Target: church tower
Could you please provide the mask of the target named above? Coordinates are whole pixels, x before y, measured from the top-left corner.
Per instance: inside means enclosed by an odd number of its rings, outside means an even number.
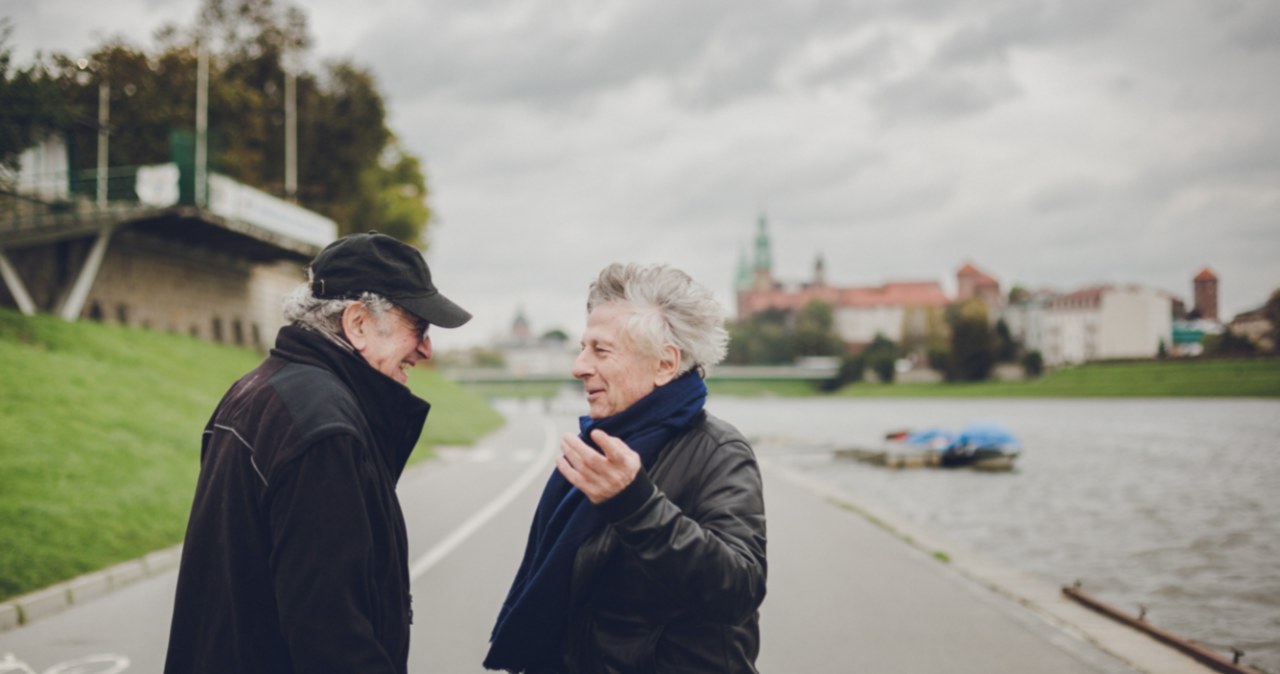
[[[774,284],[772,276],[771,247],[770,239],[767,230],[767,218],[762,214],[758,220],[755,241],[755,257],[753,269],[753,288],[757,291],[767,291],[772,289]]]
[[[747,253],[745,248],[740,248],[739,254],[739,258],[735,283],[735,291],[741,292],[751,290],[753,285],[752,268],[749,262]]]
[[[1219,320],[1218,313],[1218,277],[1207,267],[1193,278],[1194,306],[1194,311],[1203,319],[1215,321]]]

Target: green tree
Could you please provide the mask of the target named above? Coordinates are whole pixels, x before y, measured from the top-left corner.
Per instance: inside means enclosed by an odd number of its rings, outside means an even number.
[[[951,359],[952,379],[960,381],[980,381],[988,378],[994,366],[996,357],[996,346],[994,334],[989,323],[985,305],[980,301],[970,301],[953,308],[951,315]]]
[[[901,354],[897,344],[878,332],[873,340],[862,352],[862,356],[866,363],[876,374],[882,383],[892,383],[896,375],[896,362]]]
[[[22,152],[36,144],[48,133],[68,125],[70,118],[70,109],[58,84],[40,64],[21,69],[13,69],[8,41],[13,29],[9,18],[0,18],[0,166],[16,170],[18,158]]]
[[[794,356],[831,356],[840,355],[845,349],[844,342],[835,330],[832,305],[820,300],[812,300],[798,312],[793,330],[794,342]]]
[[[1017,359],[1019,346],[1014,339],[1008,326],[1004,319],[1002,318],[996,321],[994,337],[996,354],[996,361],[1004,363],[1012,363]]]
[[[1044,363],[1042,354],[1038,351],[1030,351],[1022,356],[1022,363],[1025,375],[1029,378],[1036,378],[1042,376],[1044,369]]]
[[[1271,327],[1271,342],[1273,351],[1280,351],[1280,289],[1277,289],[1272,292],[1263,308],[1264,315],[1270,323]]]
[[[849,384],[863,381],[866,367],[866,359],[860,354],[845,354],[841,359],[840,364],[834,377],[821,385],[822,390],[833,391]]]
[[[296,65],[311,43],[302,9],[272,0],[204,0],[195,27],[163,26],[157,33],[159,52],[150,55],[119,40],[108,42],[83,59],[54,54],[49,64],[76,117],[96,120],[100,81],[110,84],[111,131],[110,162],[113,166],[159,163],[173,160],[183,136],[188,153],[194,126],[198,45],[203,43],[210,53],[209,108],[210,168],[270,193],[285,196],[285,64],[295,63],[298,125],[298,202],[337,221],[340,234],[375,229],[417,245],[426,245],[425,233],[432,214],[426,202],[428,191],[420,160],[401,148],[386,125],[385,104],[372,73],[349,61],[330,62],[317,74]],[[71,133],[74,168],[94,167],[94,129],[86,128]]]
[[[1229,330],[1217,335],[1206,335],[1203,341],[1205,355],[1212,355],[1233,356],[1256,354],[1257,347],[1246,337],[1232,333]]]
[[[927,353],[927,362],[929,367],[935,371],[941,374],[949,381],[953,379],[954,371],[951,362],[951,354],[949,348],[944,346],[930,348]]]
[[[730,336],[729,352],[726,361],[730,364],[780,365],[794,363],[795,356],[794,337],[788,324],[789,314],[783,309],[770,309],[754,315],[745,320],[731,324],[728,329]]]
[[[540,339],[545,340],[552,340],[564,342],[569,342],[569,335],[563,330],[559,328],[555,328],[544,332]]]

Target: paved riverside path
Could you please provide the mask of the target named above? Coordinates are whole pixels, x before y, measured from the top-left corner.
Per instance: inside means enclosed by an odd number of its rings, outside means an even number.
[[[770,590],[762,610],[761,671],[791,674],[838,672],[946,672],[950,673],[1039,672],[1050,674],[1114,674],[1136,671],[968,578],[854,513],[766,461],[765,482],[769,526]],[[409,529],[415,615],[410,672],[479,673],[491,625],[522,553],[531,515],[561,434],[577,427],[570,414],[544,414],[540,403],[505,408],[507,426],[472,449],[442,450],[440,459],[409,470],[399,488]],[[0,635],[0,673],[29,671],[5,667],[5,655],[29,664],[33,672],[157,672],[161,671],[176,573],[172,570]],[[109,655],[128,659],[127,669],[55,669],[77,659]]]

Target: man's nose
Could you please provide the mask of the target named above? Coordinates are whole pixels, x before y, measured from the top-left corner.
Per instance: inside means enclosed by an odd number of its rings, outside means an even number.
[[[579,379],[583,379],[590,374],[590,368],[586,360],[586,349],[582,349],[574,361],[571,372],[572,376]]]
[[[432,355],[432,347],[430,335],[424,335],[417,347],[417,351],[422,355],[423,359],[429,360]]]

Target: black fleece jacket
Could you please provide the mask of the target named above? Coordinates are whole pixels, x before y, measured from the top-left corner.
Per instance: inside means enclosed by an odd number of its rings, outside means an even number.
[[[272,672],[406,672],[412,612],[405,526],[394,487],[425,423],[429,405],[361,359],[317,334],[295,327],[283,328],[268,359],[232,386],[213,414],[203,434],[200,472],[183,550],[165,670],[167,674]]]

